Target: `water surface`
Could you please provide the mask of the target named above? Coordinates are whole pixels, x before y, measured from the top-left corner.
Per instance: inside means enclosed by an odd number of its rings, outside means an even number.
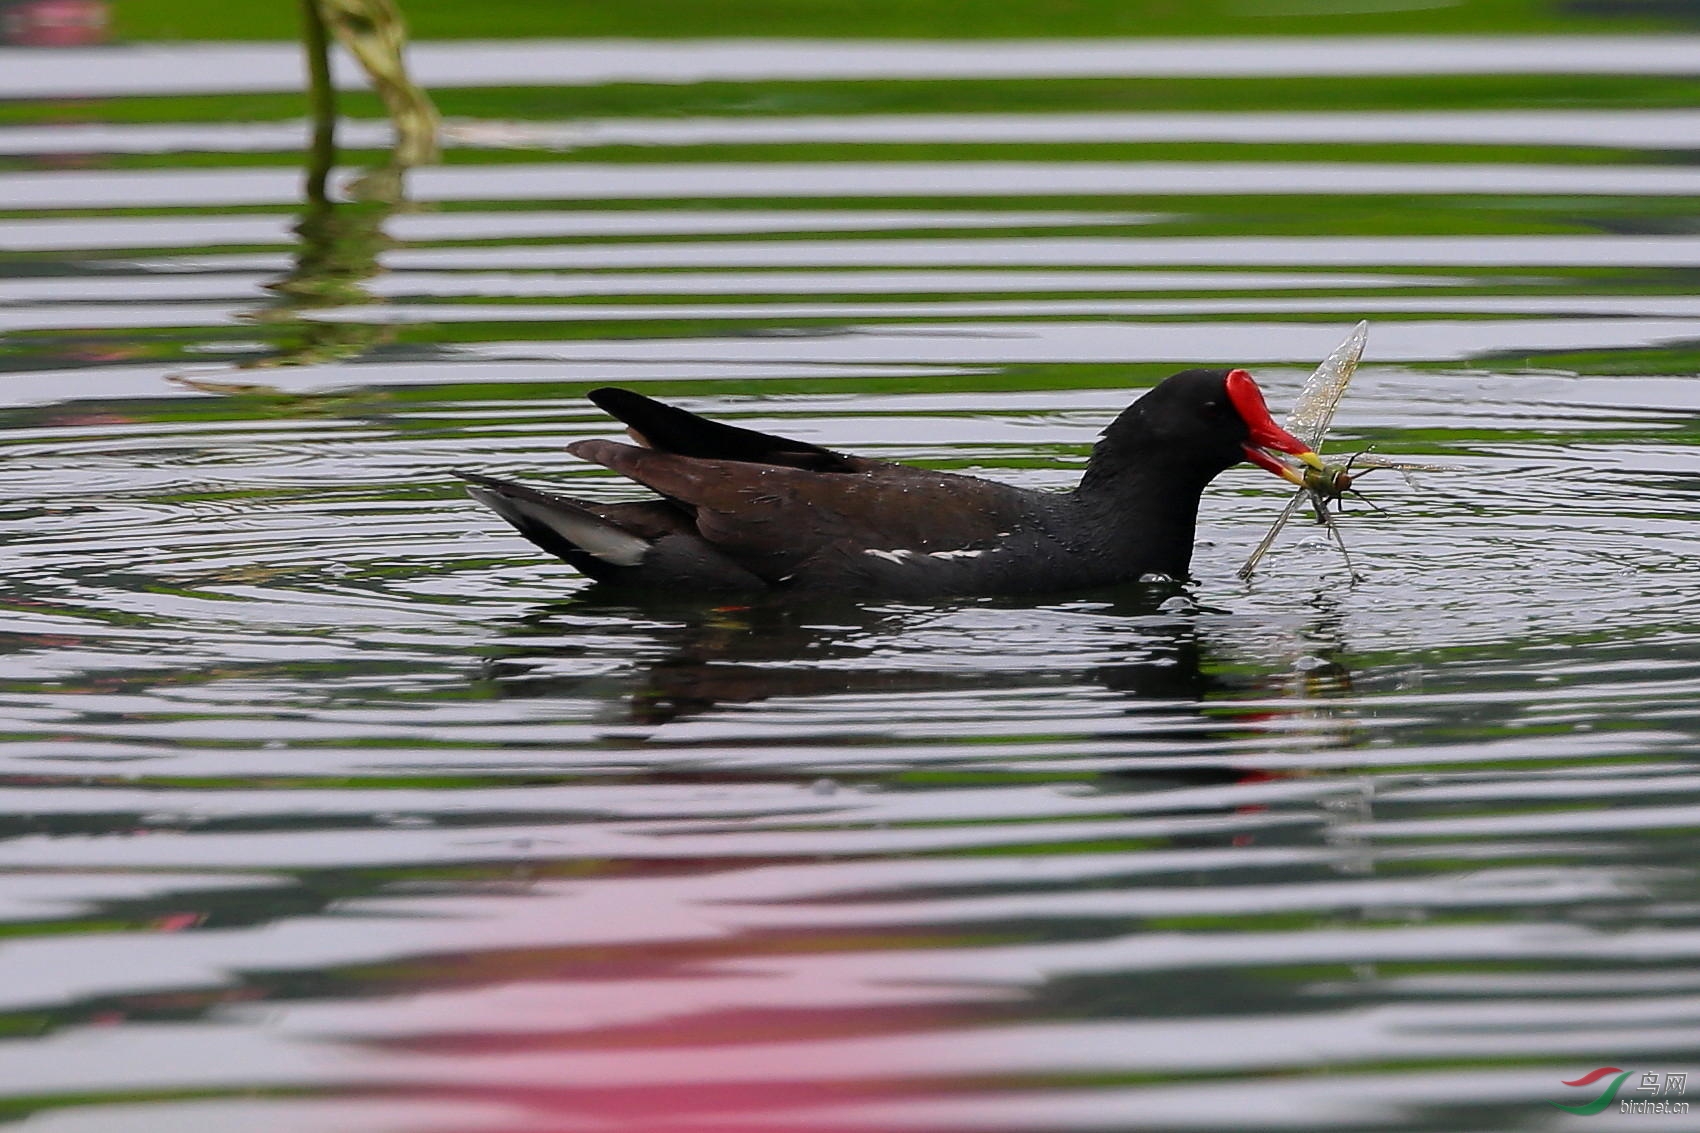
[[[413,175],[405,198],[301,203],[300,124],[234,97],[296,83],[292,49],[256,46],[104,52],[94,73],[7,52],[4,93],[84,101],[15,103],[0,134],[0,443],[4,443],[0,779],[0,1113],[51,1132],[327,1129],[366,1133],[1234,1129],[1557,1129],[1589,1091],[1560,1084],[1606,1064],[1661,1076],[1700,1069],[1700,613],[1700,343],[1691,112],[1653,82],[1691,70],[1692,43],[1666,40],[924,45],[876,45],[432,45],[418,60],[450,119],[448,164]],[[1283,503],[1276,483],[1247,466],[1210,489],[1192,581],[1043,599],[770,607],[599,594],[467,500],[445,470],[458,466],[622,498],[636,493],[565,454],[568,441],[616,432],[582,394],[609,381],[806,441],[1046,488],[1070,485],[1101,426],[1180,364],[1248,365],[1282,407],[1314,364],[1365,316],[1371,345],[1329,444],[1452,464],[1454,472],[1365,479],[1374,503],[1344,517],[1359,583],[1314,527],[1295,525],[1253,585],[1233,573]],[[381,155],[382,125],[351,122],[338,186]],[[1362,75],[1348,97],[1318,110],[1317,80]]]

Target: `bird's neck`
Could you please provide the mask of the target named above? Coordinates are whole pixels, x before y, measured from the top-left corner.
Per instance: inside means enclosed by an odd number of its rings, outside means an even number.
[[[1153,460],[1151,450],[1144,450],[1142,459],[1127,459],[1125,453],[1106,452],[1101,444],[1074,494],[1075,502],[1090,519],[1092,529],[1100,534],[1106,550],[1125,561],[1138,562],[1140,572],[1160,572],[1178,578],[1187,575],[1194,546],[1201,495],[1211,476],[1180,461]]]

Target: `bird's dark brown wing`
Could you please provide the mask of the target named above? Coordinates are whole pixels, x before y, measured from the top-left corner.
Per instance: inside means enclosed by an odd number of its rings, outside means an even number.
[[[708,459],[767,464],[824,472],[857,472],[869,470],[884,463],[840,454],[808,443],[714,421],[618,387],[604,387],[589,392],[589,400],[627,425],[637,443],[660,452]]]
[[[1030,522],[1034,508],[1029,492],[973,477],[886,464],[871,472],[844,474],[730,460],[702,459],[606,441],[578,441],[568,448],[576,456],[612,469],[693,511],[697,530],[705,540],[736,558],[748,570],[775,581],[829,546],[862,547],[871,550],[932,552],[984,546]]]

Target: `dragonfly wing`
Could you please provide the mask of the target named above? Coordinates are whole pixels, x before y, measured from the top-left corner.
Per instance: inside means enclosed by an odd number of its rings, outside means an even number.
[[[1392,469],[1402,471],[1455,472],[1464,470],[1456,466],[1401,461],[1372,456],[1359,456],[1353,458],[1352,466],[1354,470],[1365,469]]]
[[[1317,368],[1305,383],[1286,422],[1286,429],[1314,450],[1319,448],[1364,351],[1368,333],[1368,322],[1364,321],[1358,324],[1348,336]]]
[[[1309,493],[1302,489],[1294,493],[1283,510],[1277,517],[1268,531],[1247,560],[1237,573],[1242,580],[1249,580],[1260,560],[1273,544],[1280,531],[1298,510]]]
[[[1398,471],[1410,488],[1421,490],[1421,486],[1412,474],[1414,472],[1459,472],[1461,468],[1454,466],[1402,461],[1360,455],[1352,457],[1351,466],[1354,471],[1360,474],[1371,470],[1386,469]]]

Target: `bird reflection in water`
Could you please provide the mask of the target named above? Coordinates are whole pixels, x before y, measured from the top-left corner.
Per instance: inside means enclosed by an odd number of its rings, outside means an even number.
[[[778,600],[732,605],[707,601],[669,601],[590,587],[575,599],[539,606],[505,628],[504,640],[483,663],[481,674],[497,695],[509,698],[585,697],[622,706],[623,723],[654,727],[725,708],[782,698],[845,697],[961,692],[966,698],[997,690],[1094,686],[1126,698],[1125,713],[1137,713],[1150,724],[1139,735],[1156,739],[1213,740],[1275,717],[1333,715],[1329,702],[1352,691],[1337,613],[1314,619],[1292,636],[1297,656],[1280,675],[1255,674],[1212,641],[1213,613],[1173,610],[1176,598],[1192,606],[1177,583],[1125,586],[1049,610],[1063,613],[1058,634],[1090,628],[1096,660],[1077,666],[1056,663],[1069,648],[1061,642],[1045,645],[1031,665],[942,663],[923,647],[892,648],[890,643],[950,630],[955,618],[970,612],[977,625],[961,631],[981,639],[1004,637],[997,624],[1007,618],[1007,632],[1031,639],[1035,608],[1014,600],[914,603]],[[645,641],[621,644],[623,657],[643,659],[616,672],[583,663],[593,650],[580,630],[587,618],[623,628],[642,625]],[[1355,743],[1347,717],[1348,726],[1325,745]],[[1271,695],[1292,699],[1293,708],[1269,709]],[[1115,660],[1103,661],[1105,637],[1114,642]],[[1254,701],[1242,712],[1233,709],[1236,700]]]
[[[634,687],[621,695],[631,724],[658,725],[732,706],[782,698],[985,688],[1019,675],[900,667],[877,655],[876,643],[928,622],[951,606],[838,603],[829,601],[755,603],[747,605],[671,603],[603,592],[593,586],[579,599],[542,605],[508,628],[508,639],[482,670],[503,697],[606,696],[608,680],[630,685],[634,678],[561,675],[553,662],[577,660],[585,651],[558,618],[604,615],[611,620],[649,623],[651,640],[642,652],[653,658],[639,665]]]

